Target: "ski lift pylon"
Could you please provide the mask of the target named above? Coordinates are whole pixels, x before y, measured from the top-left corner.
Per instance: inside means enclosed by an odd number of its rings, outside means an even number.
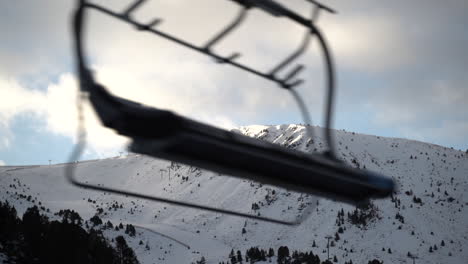
[[[333,139],[330,132],[331,128],[334,90],[334,71],[331,55],[324,37],[314,23],[321,10],[335,14],[334,10],[313,0],[305,0],[314,6],[310,20],[301,16],[273,0],[229,0],[241,6],[238,16],[228,25],[201,47],[163,32],[154,27],[163,20],[157,18],[146,24],[140,23],[132,18],[132,13],[143,5],[146,0],[136,0],[121,12],[116,12],[102,6],[83,0],[78,0],[78,6],[74,16],[73,26],[76,61],[79,79],[80,91],[87,96],[104,126],[132,139],[130,150],[134,152],[178,162],[229,175],[281,187],[300,192],[318,195],[354,204],[364,202],[371,198],[383,198],[391,194],[395,187],[393,180],[379,174],[350,167],[338,159],[334,153]],[[303,81],[294,78],[304,69],[304,65],[296,65],[281,79],[277,73],[286,68],[306,50],[312,36],[317,37],[325,58],[327,94],[326,111],[326,139],[329,150],[325,153],[305,153],[287,148],[198,122],[169,111],[149,107],[113,95],[102,85],[95,81],[86,61],[85,51],[83,47],[84,23],[88,9],[93,9],[134,26],[139,30],[147,31],[180,45],[214,58],[217,62],[231,65],[239,69],[271,81],[283,88],[292,91],[301,108],[303,115],[307,112],[303,103],[293,89]],[[306,31],[302,44],[291,55],[267,72],[262,71],[234,61],[241,53],[235,53],[226,57],[214,53],[211,48],[242,23],[251,8],[258,8],[274,16],[285,17],[305,27]],[[81,187],[205,210],[283,224],[298,224],[298,221],[285,221],[179,201],[80,182],[75,178],[74,171],[75,165],[71,164],[67,169],[67,178],[74,184]],[[78,134],[79,141],[71,159],[77,160],[84,146],[85,132],[81,121],[81,128]],[[82,114],[79,110],[82,121]]]

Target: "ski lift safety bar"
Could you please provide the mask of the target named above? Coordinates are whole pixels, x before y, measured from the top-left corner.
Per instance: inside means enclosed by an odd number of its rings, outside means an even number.
[[[199,52],[214,58],[216,62],[229,64],[240,69],[277,83],[281,88],[290,89],[300,84],[304,81],[300,79],[294,81],[290,81],[305,68],[302,64],[298,64],[289,72],[285,78],[279,78],[274,74],[287,66],[292,60],[287,58],[267,74],[240,63],[234,61],[241,56],[241,53],[235,52],[228,56],[223,56],[212,52],[212,47],[219,42],[243,22],[250,7],[257,7],[262,9],[273,15],[278,16],[282,15],[310,29],[306,35],[315,34],[319,31],[312,23],[312,21],[302,17],[274,2],[269,0],[229,0],[243,5],[238,15],[230,24],[203,46],[199,47],[193,44],[156,29],[157,25],[163,22],[161,18],[156,18],[145,24],[132,19],[132,13],[147,0],[138,0],[126,9],[122,13],[116,12],[101,6],[83,1],[83,7],[91,8],[113,17],[124,21],[136,27],[136,30],[147,31],[183,46]],[[322,44],[325,42],[321,34],[316,34]],[[305,47],[298,51],[298,55],[294,56],[294,59],[305,51]],[[316,5],[328,11],[332,10],[321,5]],[[329,52],[324,43],[323,47]],[[314,3],[315,1],[306,0]],[[315,12],[316,16],[319,12]]]
[[[325,39],[313,22],[316,20],[320,11],[324,10],[330,13],[336,13],[336,11],[314,0],[304,0],[314,5],[314,11],[310,20],[303,17],[275,2],[271,0],[228,0],[237,3],[243,7],[236,18],[202,47],[200,47],[154,28],[164,20],[156,18],[145,24],[132,19],[132,13],[142,6],[147,0],[136,0],[120,13],[92,3],[90,3],[85,0],[78,0],[79,5],[79,9],[91,8],[135,26],[137,30],[146,31],[150,32],[187,48],[200,52],[215,59],[216,62],[229,64],[239,69],[258,76],[276,83],[281,87],[285,89],[290,89],[303,83],[302,79],[291,80],[305,68],[300,63],[287,73],[286,77],[282,79],[276,76],[277,73],[285,68],[304,53],[309,44],[311,35],[317,36],[324,55],[326,71],[326,85],[327,99],[325,109],[325,124],[326,132],[325,137],[328,148],[327,154],[333,157],[337,157],[334,152],[335,148],[334,140],[331,134],[332,114],[333,110],[335,83],[334,68],[331,55]],[[253,7],[257,7],[275,16],[284,16],[308,29],[300,46],[296,51],[282,61],[271,70],[266,73],[260,71],[243,64],[233,61],[242,55],[236,51],[228,56],[222,56],[212,52],[211,48],[229,33],[237,27],[245,19],[247,12]],[[80,32],[75,38],[79,46],[79,52],[81,52],[81,38],[82,22],[75,26],[75,33]],[[83,64],[85,59],[79,54],[79,63]],[[80,16],[85,16],[83,9]]]
[[[148,107],[110,94],[105,87],[96,82],[87,66],[82,45],[83,24],[85,8],[92,8],[132,24],[141,30],[147,30],[189,48],[199,51],[215,58],[218,62],[227,63],[275,82],[285,89],[292,89],[298,81],[289,82],[303,67],[297,66],[283,79],[279,79],[272,74],[265,74],[233,61],[236,56],[222,57],[211,52],[210,48],[241,22],[247,9],[251,7],[259,7],[275,15],[282,15],[309,27],[309,33],[317,36],[323,48],[327,62],[329,90],[327,112],[330,117],[333,92],[333,70],[330,56],[323,37],[310,20],[304,19],[273,1],[265,0],[230,0],[245,6],[233,23],[232,23],[201,48],[151,28],[162,20],[156,19],[148,24],[142,24],[131,19],[131,13],[145,1],[137,0],[122,13],[117,13],[83,0],[79,0],[79,5],[75,14],[74,31],[80,88],[84,92],[88,92],[90,100],[99,117],[105,126],[133,139],[130,149],[135,152],[165,159],[176,161],[221,173],[274,185],[302,192],[315,194],[350,203],[358,203],[366,201],[370,198],[380,198],[388,196],[394,191],[394,182],[389,178],[367,171],[352,168],[332,156],[320,154],[308,154],[282,147],[194,121],[167,111]],[[283,224],[299,224],[295,221],[290,222],[183,202],[121,190],[78,182],[70,170],[68,177],[73,184],[82,187],[156,201]],[[287,65],[304,51],[304,43],[299,49],[274,69],[275,73]],[[313,17],[317,15],[319,9],[334,11],[313,1],[308,1],[317,5]],[[327,125],[331,122],[328,116]],[[332,146],[328,140],[330,151]]]

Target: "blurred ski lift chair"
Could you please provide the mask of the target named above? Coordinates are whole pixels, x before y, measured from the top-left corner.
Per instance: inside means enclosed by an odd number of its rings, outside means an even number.
[[[81,94],[79,101],[88,98],[104,126],[132,139],[130,151],[202,168],[224,174],[284,188],[294,191],[326,197],[339,201],[356,204],[365,202],[372,198],[383,198],[388,196],[394,191],[395,185],[392,179],[370,171],[353,168],[338,159],[335,150],[331,129],[335,83],[332,57],[323,35],[315,25],[318,16],[321,11],[336,13],[332,9],[314,0],[305,0],[313,6],[311,18],[305,18],[273,0],[227,0],[238,4],[240,8],[237,17],[204,45],[200,47],[155,28],[163,19],[156,18],[148,23],[141,23],[132,18],[132,13],[144,5],[145,0],[137,0],[121,12],[116,12],[102,6],[83,0],[77,0],[77,8],[74,15],[73,26],[75,56]],[[294,89],[304,81],[295,77],[304,69],[304,65],[295,65],[281,78],[279,72],[287,68],[305,52],[313,35],[317,39],[324,55],[327,95],[325,114],[326,139],[328,150],[323,153],[306,153],[290,149],[198,122],[169,111],[149,107],[113,95],[102,85],[96,82],[86,60],[86,54],[83,45],[86,17],[88,10],[94,10],[129,24],[138,30],[154,34],[174,43],[211,57],[218,63],[230,65],[246,72],[268,80],[291,92],[298,104],[306,123],[311,123],[305,104]],[[306,28],[303,40],[293,53],[268,71],[264,72],[235,61],[241,54],[236,52],[228,56],[219,55],[212,51],[213,47],[242,23],[252,8],[258,8],[276,17],[284,17]],[[76,165],[72,164],[66,167],[67,178],[73,184],[79,187],[203,210],[288,225],[301,224],[298,220],[288,221],[206,206],[97,185],[90,184],[78,181],[74,172]],[[78,105],[80,126],[78,133],[79,141],[71,156],[71,160],[78,160],[85,145],[85,132],[80,101]],[[312,137],[311,127],[307,126],[307,136]]]

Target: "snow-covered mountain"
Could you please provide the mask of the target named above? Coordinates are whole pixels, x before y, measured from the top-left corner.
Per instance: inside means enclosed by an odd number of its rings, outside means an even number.
[[[417,256],[416,263],[468,263],[468,153],[435,145],[410,140],[366,135],[343,131],[335,131],[337,147],[340,157],[353,166],[376,171],[394,178],[398,183],[399,190],[392,198],[373,201],[373,209],[355,211],[353,206],[235,178],[225,176],[184,165],[133,154],[126,156],[77,163],[77,176],[83,181],[185,201],[189,201],[217,207],[288,220],[304,217],[302,225],[290,227],[168,205],[76,188],[65,181],[64,172],[65,164],[45,166],[0,166],[0,201],[6,200],[15,206],[20,215],[30,206],[37,205],[52,218],[60,209],[74,209],[86,220],[97,214],[105,222],[132,224],[136,227],[137,235],[126,239],[134,249],[141,263],[190,263],[204,256],[208,263],[226,262],[232,249],[243,251],[254,246],[266,249],[288,246],[290,250],[312,251],[323,260],[327,257],[327,236],[331,236],[330,256],[336,256],[339,264],[351,260],[355,263],[365,263],[373,259],[382,260],[386,263],[413,263],[407,255]],[[279,126],[249,126],[239,128],[237,132],[307,152],[305,127],[301,125],[283,125]],[[325,144],[320,129],[316,129],[316,137],[311,149],[323,150]],[[110,238],[124,234],[123,230],[106,229],[104,233]],[[368,214],[365,225],[356,220],[357,213]]]

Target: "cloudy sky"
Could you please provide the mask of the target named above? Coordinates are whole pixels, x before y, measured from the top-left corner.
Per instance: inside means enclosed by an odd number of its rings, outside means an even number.
[[[322,0],[338,11],[337,15],[321,13],[317,24],[329,40],[337,66],[338,88],[335,128],[369,134],[413,139],[466,150],[468,146],[468,50],[468,2],[464,0],[377,1],[373,0]],[[170,43],[153,35],[136,31],[129,26],[93,11],[89,16],[86,45],[97,79],[118,95],[179,113],[224,128],[253,124],[302,123],[298,110],[289,93],[268,82],[225,65],[218,65],[208,58]],[[75,2],[70,0],[18,0],[0,1],[0,164],[46,164],[66,161],[75,141],[76,119],[75,99],[77,88],[73,63],[70,21]],[[268,71],[300,43],[304,29],[284,19],[276,19],[258,10],[252,10],[241,28],[214,48],[223,56],[239,50],[242,54],[238,61]],[[133,15],[137,21],[146,22],[157,16],[165,20],[157,28],[201,45],[237,14],[239,6],[228,0],[158,0],[148,2]],[[324,94],[322,60],[317,44],[313,40],[308,52],[299,62],[306,64],[308,69],[300,74],[307,82],[297,89],[311,109],[314,124],[322,124]],[[124,149],[127,140],[100,126],[91,110],[86,108],[86,123],[88,134],[88,145],[84,159],[114,156]],[[304,0],[280,1],[304,16],[309,16],[311,8]],[[131,1],[115,0],[95,0],[113,10],[123,10]]]

